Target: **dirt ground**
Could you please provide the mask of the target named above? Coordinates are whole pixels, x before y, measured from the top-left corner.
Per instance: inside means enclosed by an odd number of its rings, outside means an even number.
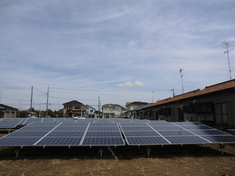
[[[72,148],[64,147],[23,147],[20,151],[17,160],[15,151],[19,148],[13,147],[0,147],[0,176],[9,176],[37,176],[72,175],[97,176],[101,175],[106,176],[106,175],[119,176],[125,175],[144,176],[152,175],[171,176],[184,176],[188,175],[192,176],[196,175],[211,176],[230,176],[235,175],[235,145],[226,145],[224,151],[224,155],[222,155],[219,145],[187,145],[183,146],[151,146],[150,154],[148,157],[147,147],[102,147],[102,158],[101,156],[100,147],[70,147]]]

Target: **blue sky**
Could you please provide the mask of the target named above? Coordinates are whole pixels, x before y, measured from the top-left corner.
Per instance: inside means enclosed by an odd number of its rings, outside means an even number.
[[[184,92],[190,91],[210,85],[229,80],[228,62],[227,57],[224,53],[225,49],[220,46],[223,41],[235,41],[235,0],[213,0],[209,1],[199,0],[195,1],[181,0],[174,1],[170,0],[72,0],[65,1],[61,0],[24,0],[18,1],[0,0],[0,91],[1,103],[21,109],[29,108],[31,86],[33,86],[33,108],[38,109],[41,102],[41,109],[45,109],[47,87],[50,86],[49,100],[50,104],[49,108],[55,110],[62,108],[62,104],[71,100],[77,100],[85,104],[89,104],[97,108],[99,95],[102,104],[113,103],[125,106],[125,102],[139,101],[150,102],[172,96],[172,86],[175,90],[175,94],[182,94],[182,86],[179,70],[183,69],[183,78]],[[230,61],[233,79],[235,77],[235,50],[230,50]]]

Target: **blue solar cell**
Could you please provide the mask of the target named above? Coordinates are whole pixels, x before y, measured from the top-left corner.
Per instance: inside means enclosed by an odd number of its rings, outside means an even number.
[[[14,128],[18,125],[19,125],[22,120],[23,119],[17,118],[4,119],[6,118],[2,119],[1,118],[0,124],[0,128]]]
[[[138,127],[122,127],[123,131],[148,131],[152,130],[152,128],[148,126],[141,127],[137,126]]]
[[[117,124],[113,122],[105,123],[99,123],[95,122],[97,123],[90,123],[90,127],[117,127]]]
[[[84,146],[118,146],[125,145],[124,140],[123,142],[123,138],[119,137],[121,138],[116,138],[112,137],[110,138],[107,137],[103,138],[85,138],[82,144]]]
[[[193,126],[198,125],[203,125],[201,123],[197,122],[171,122],[171,124],[174,124],[182,126],[189,126],[189,125]]]
[[[235,136],[231,135],[223,136],[224,135],[220,136],[200,136],[212,142],[213,143],[235,143]]]
[[[34,131],[49,131],[55,127],[43,127],[37,126],[39,127],[35,126],[27,126],[23,129],[21,130]]]
[[[54,131],[56,130],[53,131],[46,136],[47,137],[82,137],[84,134],[84,130],[83,132],[77,131]]]
[[[145,127],[149,126],[145,123],[131,123],[127,122],[129,123],[120,123],[120,126],[123,127]]]
[[[9,134],[8,137],[34,137],[36,136],[41,137],[45,135],[45,133],[46,135],[48,131],[34,131],[20,130],[22,131],[18,130],[20,131],[16,131],[14,132]]]
[[[187,131],[181,130],[178,130],[174,131],[158,131],[161,135],[166,136],[178,136],[189,135],[193,135],[193,134]]]
[[[118,127],[89,127],[88,130],[90,132],[98,131],[101,132],[107,132],[108,131],[109,132],[120,131]]]
[[[126,137],[134,136],[133,137],[135,136],[138,137],[148,137],[152,136],[150,137],[154,136],[158,136],[160,135],[156,132],[152,130],[153,131],[125,131],[124,134]]]
[[[86,129],[86,127],[59,127],[61,126],[58,127],[54,130],[63,131],[85,131]]]
[[[31,146],[37,141],[41,138],[39,137],[2,137],[4,138],[0,138],[0,146],[20,146],[22,145],[27,146]]]
[[[48,137],[43,139],[35,145],[40,146],[67,146],[74,145],[78,146],[79,145],[82,138],[83,137]]]
[[[213,129],[213,128],[206,126],[200,125],[196,125],[194,126],[181,126],[185,129],[191,130],[196,129]]]
[[[173,131],[182,130],[184,129],[178,126],[153,126],[153,130],[154,129],[158,131],[162,131],[160,130],[167,131],[165,130],[169,131]]]
[[[164,138],[160,137],[129,137],[125,140],[127,140],[128,145],[158,145],[169,144]]]
[[[113,132],[114,131],[100,132],[101,131],[92,132],[89,131],[86,133],[86,137],[120,137],[121,135],[119,131]]]
[[[216,135],[227,135],[229,134],[222,131],[216,130],[200,130],[196,129],[198,130],[189,130],[192,132],[198,135],[213,135],[211,136]]]
[[[197,136],[193,136],[194,135],[190,136],[178,136],[170,137],[166,136],[165,138],[171,142],[173,144],[200,144],[209,143],[209,142]]]

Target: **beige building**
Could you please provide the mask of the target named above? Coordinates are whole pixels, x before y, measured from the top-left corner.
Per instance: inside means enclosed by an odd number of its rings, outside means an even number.
[[[64,117],[73,117],[71,118],[78,116],[84,116],[85,110],[85,105],[78,101],[74,100],[71,101],[63,104],[64,105],[63,114]]]
[[[18,109],[12,107],[2,104],[0,104],[0,118],[16,118],[16,116]]]
[[[117,118],[121,117],[121,114],[123,110],[124,112],[125,108],[117,104],[106,104],[102,106],[103,116],[103,118]]]

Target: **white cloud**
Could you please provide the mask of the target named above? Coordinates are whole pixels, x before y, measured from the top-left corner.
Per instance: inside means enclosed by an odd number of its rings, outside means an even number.
[[[128,47],[132,47],[136,46],[136,43],[132,41],[127,44]]]
[[[134,83],[130,82],[127,82],[118,84],[118,87],[123,88],[138,87],[145,87],[145,84],[140,81],[135,81]]]

